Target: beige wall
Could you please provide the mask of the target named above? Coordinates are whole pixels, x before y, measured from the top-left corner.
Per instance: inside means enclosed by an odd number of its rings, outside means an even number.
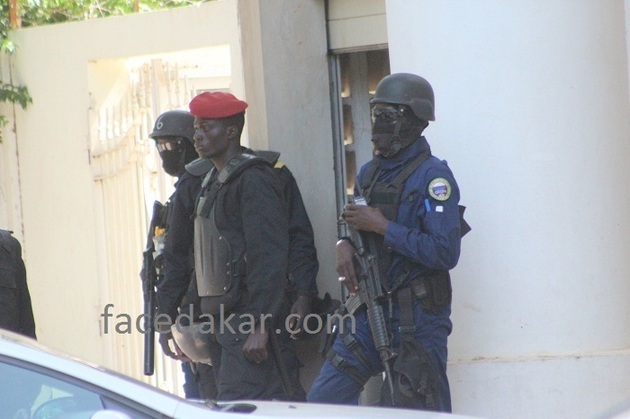
[[[329,36],[329,46],[332,51],[353,51],[381,45],[386,45],[388,41],[385,4],[385,0],[330,0],[328,12]]]
[[[18,173],[19,173],[18,151],[16,141],[15,128],[13,115],[14,107],[3,102],[0,106],[0,114],[7,118],[8,123],[2,130],[2,137],[0,143],[0,229],[12,230],[17,238],[22,241],[23,237],[21,209],[21,193]],[[3,55],[0,58],[0,80],[5,81],[11,80],[10,61],[9,56]]]
[[[90,87],[99,92],[99,80],[90,80],[89,63],[199,48],[214,45],[230,45],[232,53],[232,88],[238,95],[243,93],[243,82],[236,7],[236,1],[220,1],[196,7],[122,17],[17,30],[11,35],[19,49],[13,60],[15,68],[14,79],[28,86],[35,103],[26,111],[16,110],[17,133],[24,228],[24,248],[39,337],[42,342],[92,361],[108,364],[115,355],[109,354],[101,336],[100,312],[108,300],[99,281],[106,277],[107,266],[103,266],[104,241],[108,240],[107,233],[100,228],[99,209],[90,163],[88,112]],[[104,90],[113,82],[105,76],[100,82]],[[52,38],[60,48],[49,47]],[[139,288],[120,292],[139,292]]]

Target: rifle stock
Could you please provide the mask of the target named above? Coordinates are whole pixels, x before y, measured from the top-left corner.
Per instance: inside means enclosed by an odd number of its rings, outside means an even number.
[[[144,318],[145,322],[144,327],[144,354],[143,358],[144,368],[144,374],[150,376],[154,374],[155,360],[154,361],[155,345],[155,330],[154,326],[156,311],[156,287],[158,280],[158,273],[156,268],[154,255],[156,251],[154,241],[156,228],[163,227],[162,219],[164,206],[159,201],[155,201],[153,207],[152,215],[145,249],[143,253],[143,262],[145,274],[143,278]]]

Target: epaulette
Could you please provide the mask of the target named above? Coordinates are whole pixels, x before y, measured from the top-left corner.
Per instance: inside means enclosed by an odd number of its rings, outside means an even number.
[[[209,172],[214,166],[211,160],[202,158],[198,158],[185,165],[185,170],[190,174],[194,176],[203,176]]]
[[[264,159],[272,165],[276,169],[280,169],[286,165],[279,160],[280,153],[275,151],[265,150],[259,150],[254,152],[255,155]]]
[[[254,151],[254,155],[263,159],[273,166],[277,164],[280,154],[279,152],[267,150],[256,150],[258,151]]]

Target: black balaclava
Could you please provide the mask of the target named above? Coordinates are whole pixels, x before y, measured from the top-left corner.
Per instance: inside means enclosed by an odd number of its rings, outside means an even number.
[[[416,140],[416,134],[420,127],[426,126],[426,122],[422,121],[415,116],[409,107],[402,105],[391,105],[387,107],[387,111],[380,114],[373,111],[372,133],[377,134],[386,135],[390,134],[389,150],[385,153],[381,153],[383,157],[390,158],[396,155]]]
[[[193,145],[189,140],[183,137],[176,137],[169,141],[173,145],[172,149],[165,149],[158,152],[162,161],[162,166],[165,172],[171,176],[179,177],[185,172],[185,165],[199,157]]]

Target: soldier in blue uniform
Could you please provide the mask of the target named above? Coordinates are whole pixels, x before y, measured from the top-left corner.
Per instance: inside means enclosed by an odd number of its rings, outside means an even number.
[[[428,142],[422,134],[429,121],[434,121],[434,97],[432,88],[426,80],[414,74],[400,73],[390,75],[381,80],[371,101],[374,158],[360,169],[355,190],[355,204],[344,205],[343,218],[350,227],[359,232],[369,252],[377,258],[384,298],[380,301],[391,340],[391,373],[383,387],[382,404],[421,409],[451,411],[450,391],[446,374],[447,354],[447,339],[451,331],[451,288],[449,272],[458,262],[462,229],[460,222],[459,189],[454,177],[446,162],[432,156]],[[353,330],[350,318],[346,318],[326,357],[326,361],[307,398],[310,402],[357,404],[359,395],[368,379],[384,371],[382,358],[376,349],[364,305],[347,304],[346,306],[356,322]],[[353,301],[359,289],[357,283],[356,247],[351,238],[343,236],[336,245],[338,279],[348,290]],[[391,379],[392,389],[387,383]]]

